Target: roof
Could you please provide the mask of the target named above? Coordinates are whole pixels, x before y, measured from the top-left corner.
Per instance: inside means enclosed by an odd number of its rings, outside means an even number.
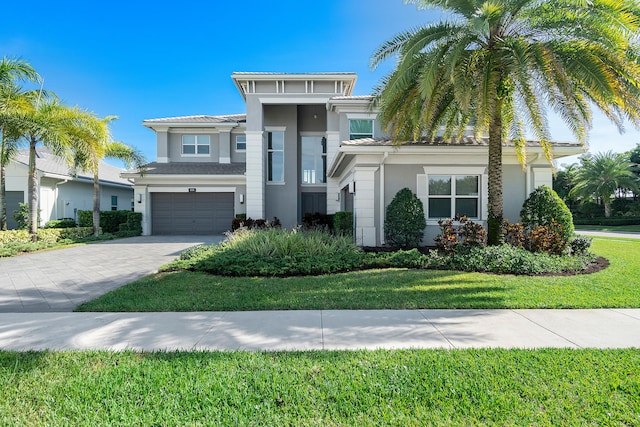
[[[263,76],[268,77],[275,76],[302,77],[319,76],[323,77],[332,76],[341,76],[354,77],[358,74],[354,72],[311,72],[301,73],[279,72],[233,72],[231,77],[240,76]]]
[[[143,125],[152,124],[181,124],[206,123],[210,124],[233,123],[246,122],[246,114],[235,114],[231,115],[201,115],[181,116],[161,118],[149,119],[143,121]]]
[[[246,171],[246,163],[233,163],[225,164],[206,162],[185,162],[163,163],[152,162],[146,165],[145,175],[244,175]],[[125,172],[128,174],[137,174],[136,170]]]
[[[476,138],[472,136],[464,136],[461,140],[454,142],[446,142],[441,138],[437,138],[432,141],[425,140],[400,143],[401,146],[489,146],[489,137]],[[342,141],[341,146],[394,146],[393,140],[387,139],[364,138],[362,139]],[[551,141],[552,147],[583,147],[579,142],[561,142]],[[539,141],[533,140],[528,140],[524,143],[526,147],[540,147]],[[515,146],[512,142],[508,141],[506,146]]]
[[[93,181],[93,173],[81,170],[76,172],[75,177],[72,170],[64,160],[54,154],[48,149],[41,147],[36,147],[36,169],[45,174],[58,175],[82,181]],[[99,179],[102,184],[108,183],[133,187],[132,183],[126,179],[122,178],[120,175],[124,170],[120,168],[110,165],[102,161],[99,165]],[[29,149],[21,149],[14,159],[17,162],[28,166],[29,162]]]

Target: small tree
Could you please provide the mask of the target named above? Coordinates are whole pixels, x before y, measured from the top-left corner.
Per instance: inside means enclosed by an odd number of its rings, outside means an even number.
[[[397,193],[391,203],[387,206],[385,224],[385,237],[387,244],[396,247],[409,248],[418,246],[422,240],[426,223],[423,204],[413,192],[409,188],[404,188]]]
[[[560,226],[564,235],[568,239],[574,234],[574,228],[572,214],[564,202],[557,193],[547,186],[543,185],[532,192],[524,203],[520,215],[522,224],[528,229],[531,230],[540,226],[553,227],[555,222]]]

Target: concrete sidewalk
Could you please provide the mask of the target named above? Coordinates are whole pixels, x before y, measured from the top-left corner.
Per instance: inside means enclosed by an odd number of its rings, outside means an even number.
[[[144,351],[165,350],[316,350],[430,348],[640,348],[640,309],[600,309],[596,310],[424,310],[300,311],[151,313],[0,313],[0,350],[90,349],[115,350],[131,349]]]

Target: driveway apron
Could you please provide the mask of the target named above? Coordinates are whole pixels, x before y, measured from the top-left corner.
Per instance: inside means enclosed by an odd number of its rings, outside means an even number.
[[[31,312],[66,312],[71,311],[80,304],[157,271],[160,266],[174,259],[184,250],[194,245],[216,243],[222,240],[223,236],[141,236],[80,246],[0,259],[0,313]]]

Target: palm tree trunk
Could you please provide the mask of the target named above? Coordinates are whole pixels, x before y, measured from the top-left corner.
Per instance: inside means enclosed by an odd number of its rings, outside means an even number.
[[[608,198],[607,200],[603,200],[604,209],[605,217],[608,218],[611,216],[611,202]]]
[[[488,170],[488,230],[487,237],[488,245],[498,245],[501,240],[501,230],[503,219],[503,193],[502,152],[502,100],[497,100],[495,109],[489,129],[489,147]]]
[[[6,194],[6,169],[4,163],[0,167],[0,230],[4,231],[7,230],[7,217]]]
[[[93,231],[95,237],[99,236],[100,224],[100,190],[98,173],[94,171],[94,180],[93,187],[94,185],[93,206]]]
[[[29,214],[30,230],[32,241],[37,241],[38,215],[38,185],[36,165],[36,149],[37,139],[31,135],[29,150],[29,174],[28,183],[29,205]]]

